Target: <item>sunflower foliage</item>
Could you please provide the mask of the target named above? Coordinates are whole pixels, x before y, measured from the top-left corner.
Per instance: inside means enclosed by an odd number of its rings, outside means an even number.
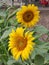
[[[43,26],[42,25],[38,25],[36,24],[37,22],[35,21],[38,21],[40,16],[39,13],[40,12],[35,10],[39,9],[33,5],[32,6],[28,5],[30,6],[22,6],[22,11],[21,8],[9,7],[6,9],[0,9],[0,65],[49,65],[49,30]],[[32,17],[33,18],[35,19],[33,21]],[[30,24],[30,20],[31,18],[31,22]],[[32,9],[33,6],[34,9]],[[34,15],[36,17],[33,17]],[[29,11],[29,15],[28,13]]]

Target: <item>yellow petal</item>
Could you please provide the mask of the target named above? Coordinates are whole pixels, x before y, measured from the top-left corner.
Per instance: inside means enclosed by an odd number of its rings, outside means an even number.
[[[22,52],[21,51],[19,52],[18,53],[15,58],[17,60],[18,60]]]
[[[16,30],[16,33],[21,36],[23,36],[24,32],[25,28],[24,30],[21,26],[19,29],[19,26]]]

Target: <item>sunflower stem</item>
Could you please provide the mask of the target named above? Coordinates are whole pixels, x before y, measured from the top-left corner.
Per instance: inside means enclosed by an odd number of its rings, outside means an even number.
[[[33,64],[32,63],[32,61],[30,57],[29,59],[29,65]]]

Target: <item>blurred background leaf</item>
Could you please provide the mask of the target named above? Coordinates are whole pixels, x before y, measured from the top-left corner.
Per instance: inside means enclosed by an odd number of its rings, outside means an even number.
[[[34,61],[35,65],[43,65],[44,63],[44,58],[40,55],[36,55],[34,60],[36,61]]]

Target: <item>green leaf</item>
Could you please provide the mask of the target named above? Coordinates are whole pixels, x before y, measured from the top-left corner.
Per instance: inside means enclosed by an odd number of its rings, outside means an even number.
[[[49,63],[45,63],[47,64],[43,64],[45,65],[49,65]]]
[[[1,31],[1,26],[0,28],[0,33]]]
[[[8,16],[7,20],[8,20],[15,15],[16,15],[17,9],[15,11]]]
[[[1,40],[7,38],[10,33],[12,30],[13,29],[15,29],[15,27],[11,27],[11,28],[5,31],[1,37],[0,41]]]
[[[37,54],[42,55],[44,58],[44,55],[42,54],[47,53],[47,49],[42,49],[44,48],[40,49],[42,48],[35,48],[31,55],[31,59],[34,59]]]
[[[36,55],[34,61],[35,65],[43,65],[44,63],[44,58],[40,55]]]
[[[6,12],[4,11],[0,11],[0,16],[2,17],[6,17]]]
[[[35,32],[43,34],[48,33],[47,27],[46,29],[45,27],[40,25],[41,26],[37,25],[39,26],[36,26],[34,30]]]
[[[43,53],[44,54],[47,53],[48,49],[49,51],[49,42],[44,42],[39,40],[35,40],[36,46],[35,44],[34,50],[31,55],[31,59],[34,59],[37,54],[39,54],[43,56],[44,57]]]
[[[49,61],[49,53],[47,53],[44,55],[45,59],[45,63],[48,63]]]
[[[44,49],[49,49],[49,42],[44,42],[40,41],[37,43],[37,47],[41,49],[43,48]]]
[[[11,29],[7,30],[3,33],[3,34],[1,38],[2,39],[7,38],[5,37],[9,37],[8,36],[11,31]]]
[[[13,65],[11,64],[16,63],[16,61],[12,59],[10,59],[9,61],[8,59],[7,65]]]
[[[11,19],[13,18],[9,19],[9,21],[8,21],[11,25],[16,26],[18,25],[18,23],[16,19]]]
[[[34,59],[37,54],[36,50],[34,48],[34,50],[31,54],[31,59]]]
[[[4,22],[4,19],[2,19],[1,21],[0,19],[0,24]]]
[[[18,61],[14,60],[11,56],[7,62],[7,65],[24,65],[24,63],[22,63],[21,59],[17,60]]]

